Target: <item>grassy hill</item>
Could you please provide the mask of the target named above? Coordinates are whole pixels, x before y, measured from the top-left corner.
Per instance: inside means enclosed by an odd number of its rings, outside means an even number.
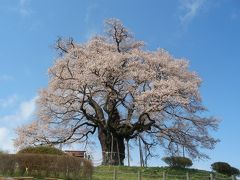
[[[219,174],[214,173],[207,171],[195,169],[172,168],[166,167],[152,167],[144,168],[138,167],[116,166],[99,166],[94,168],[93,180],[102,180],[113,179],[114,175],[114,170],[118,180],[138,180],[139,173],[141,174],[142,180],[163,180],[163,176],[164,172],[168,180],[186,180],[187,178],[187,173],[190,179],[191,180],[209,180],[210,178],[210,174],[212,173],[215,178],[215,180],[221,179],[222,180],[233,180],[229,177]]]

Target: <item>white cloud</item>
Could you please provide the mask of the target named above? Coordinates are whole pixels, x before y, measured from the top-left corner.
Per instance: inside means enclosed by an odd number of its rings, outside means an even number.
[[[9,151],[7,152],[12,153],[14,150],[13,141],[12,143],[10,133],[8,129],[4,127],[0,127],[0,146],[1,144],[0,148],[1,148],[0,150]]]
[[[0,117],[1,120],[3,121],[16,122],[14,123],[19,122],[24,122],[30,119],[32,116],[34,112],[35,108],[35,104],[37,97],[37,96],[33,98],[28,101],[25,101],[20,104],[16,112],[12,114],[6,115],[2,117]]]
[[[193,20],[200,11],[201,9],[204,5],[206,1],[207,0],[180,0],[180,14],[179,16],[181,24],[184,25],[188,24],[189,22]]]
[[[3,142],[3,140],[7,137],[8,131],[6,128],[0,127],[0,140],[0,144],[3,144],[1,142]]]
[[[19,114],[21,118],[22,117],[24,119],[28,119],[33,113],[35,109],[35,102],[37,98],[38,97],[34,97],[34,98],[29,101],[28,101],[21,103],[20,108]]]
[[[31,99],[27,101],[24,101],[20,103],[17,109],[14,113],[5,115],[1,117],[0,118],[0,125],[1,123],[2,127],[0,127],[0,150],[9,151],[7,152],[14,153],[14,149],[13,140],[15,135],[14,132],[14,128],[21,125],[27,121],[30,120],[34,113],[35,109],[35,103],[38,97],[36,96]],[[7,101],[8,102],[4,101],[4,103],[0,104],[0,108],[2,106],[8,106],[8,108],[11,103],[16,104],[15,101],[16,98],[17,100],[17,96],[13,96],[6,99]]]

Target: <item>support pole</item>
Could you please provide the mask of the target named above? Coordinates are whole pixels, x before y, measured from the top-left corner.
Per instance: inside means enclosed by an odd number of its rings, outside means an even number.
[[[189,180],[189,173],[187,171],[186,175],[186,179]]]
[[[117,146],[117,153],[118,157],[119,167],[121,164],[120,155],[118,143],[118,139],[116,140]]]
[[[163,175],[163,180],[166,180],[166,174],[164,170]]]
[[[138,171],[138,180],[141,180],[141,171]]]
[[[110,161],[112,164],[113,160],[113,144],[114,142],[112,132],[111,134],[111,148]]]
[[[213,175],[211,172],[210,176],[210,180],[214,180]]]
[[[130,166],[130,158],[129,145],[129,140],[126,140],[127,144],[127,148],[128,158],[128,166]]]
[[[115,168],[114,169],[113,179],[116,180],[117,180],[117,172]]]
[[[143,159],[143,155],[142,151],[141,142],[140,136],[138,137],[139,141],[139,149],[140,161],[140,165],[142,168],[144,164]]]

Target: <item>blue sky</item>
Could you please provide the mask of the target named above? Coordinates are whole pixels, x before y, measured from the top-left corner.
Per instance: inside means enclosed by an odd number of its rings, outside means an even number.
[[[14,151],[11,140],[14,136],[14,128],[31,121],[34,113],[36,97],[39,89],[47,86],[48,81],[47,70],[53,63],[57,56],[53,46],[57,37],[72,37],[79,42],[84,42],[93,35],[102,32],[104,19],[114,17],[119,19],[134,33],[136,38],[145,41],[147,45],[147,49],[154,50],[158,48],[164,48],[176,57],[183,57],[190,60],[190,68],[198,73],[203,80],[201,91],[204,105],[209,109],[208,114],[213,115],[221,119],[219,130],[212,134],[221,140],[214,150],[205,152],[212,158],[208,160],[194,162],[194,167],[209,169],[211,163],[217,161],[225,161],[236,167],[240,168],[240,163],[238,157],[240,146],[238,139],[240,135],[239,106],[240,94],[240,73],[239,69],[240,63],[240,0],[142,0],[124,0],[120,1],[114,0],[42,0],[0,0],[0,106],[0,148],[12,152]],[[151,161],[151,165],[158,166],[164,165],[160,159]],[[138,158],[132,155],[133,165],[138,163]]]

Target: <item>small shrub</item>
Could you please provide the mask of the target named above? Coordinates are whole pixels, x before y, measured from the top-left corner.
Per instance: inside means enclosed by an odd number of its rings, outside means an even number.
[[[219,173],[230,176],[233,175],[238,175],[240,174],[239,169],[236,168],[229,165],[228,163],[224,162],[216,162],[211,165],[211,166],[213,170]]]
[[[12,156],[8,154],[0,154],[0,174],[6,175],[7,174],[13,175],[12,174],[14,173],[15,161],[16,160],[15,157]]]
[[[18,175],[23,176],[31,176],[40,178],[47,177],[59,178],[76,180],[79,179],[88,179],[92,177],[93,167],[90,161],[83,159],[66,155],[56,155],[38,154],[34,154],[20,153],[18,154],[7,154],[9,155],[4,154],[0,155],[0,173],[7,176],[9,175],[14,176]]]
[[[231,175],[234,175],[239,176],[240,174],[240,173],[239,169],[235,168],[236,167],[231,167]]]
[[[2,154],[6,154],[8,153],[2,150],[0,150],[0,155]]]
[[[175,156],[171,156],[169,157],[164,157],[162,160],[171,167],[179,167],[184,168],[192,166],[192,162],[191,159],[185,157]]]
[[[55,148],[56,147],[46,146],[37,146],[35,147],[28,147],[23,149],[18,152],[18,154],[26,153],[31,154],[49,154],[60,155],[64,155],[65,153],[59,149]]]

